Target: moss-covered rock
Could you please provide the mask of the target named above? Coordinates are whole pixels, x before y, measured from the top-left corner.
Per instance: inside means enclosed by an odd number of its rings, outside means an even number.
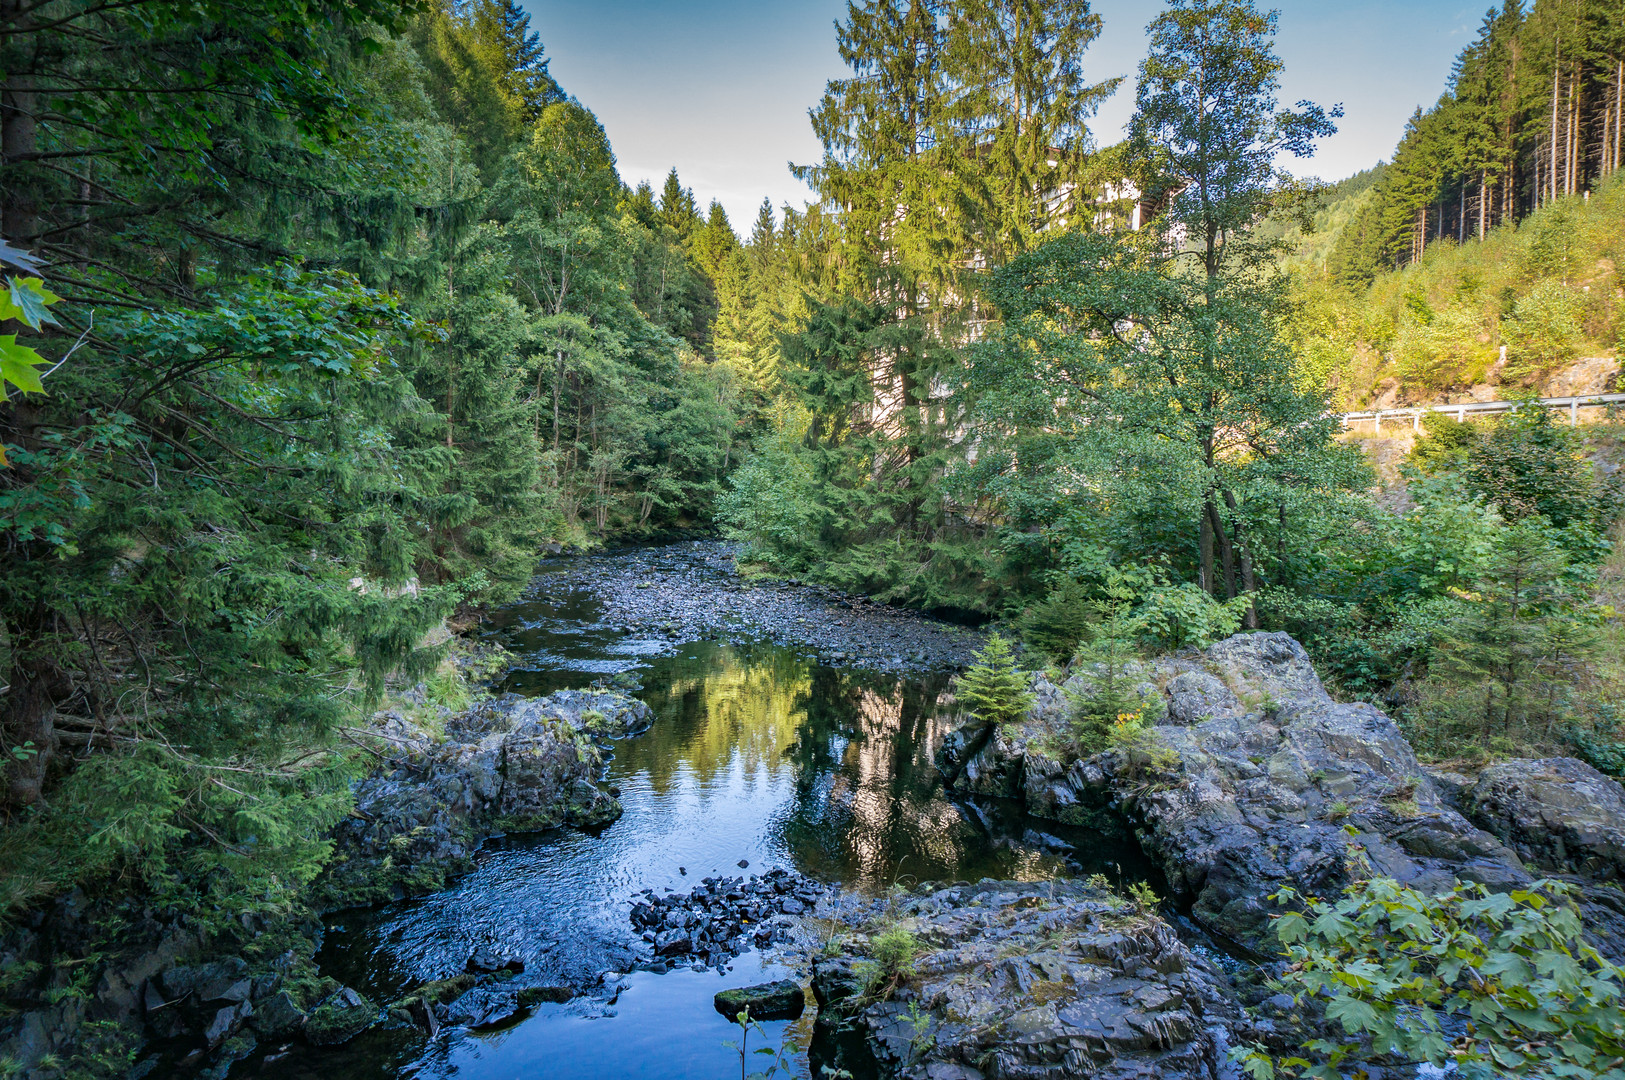
[[[751,1020],[793,1020],[800,1016],[805,1006],[805,994],[799,983],[789,979],[751,986],[724,990],[714,995],[714,1006],[719,1013],[733,1021],[742,1012],[747,1012]]]
[[[342,1044],[369,1027],[378,1019],[380,1010],[371,1002],[349,987],[343,987],[311,1010],[305,1019],[304,1032],[306,1039],[313,1044],[322,1046]]]

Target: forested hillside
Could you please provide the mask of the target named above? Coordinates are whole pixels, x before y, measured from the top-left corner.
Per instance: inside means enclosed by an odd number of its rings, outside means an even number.
[[[1607,388],[1606,372],[1566,374],[1576,359],[1615,357],[1622,345],[1619,265],[1625,254],[1621,54],[1625,52],[1625,14],[1614,4],[1543,0],[1527,10],[1516,1],[1487,14],[1477,39],[1458,56],[1445,93],[1433,108],[1412,118],[1389,163],[1329,188],[1306,235],[1286,219],[1267,223],[1264,231],[1284,236],[1291,245],[1281,259],[1294,272],[1298,308],[1290,325],[1306,373],[1329,384],[1340,407],[1443,401],[1468,392],[1499,397],[1537,391],[1555,377],[1552,394]]]
[[[1445,239],[1483,238],[1494,224],[1515,221],[1565,196],[1582,195],[1625,165],[1625,58],[1625,10],[1611,0],[1539,0],[1527,9],[1522,0],[1509,0],[1486,14],[1476,40],[1459,55],[1444,94],[1433,108],[1414,114],[1373,198],[1346,227],[1326,267],[1333,278],[1345,284],[1367,284],[1376,272],[1419,260],[1429,244]]]
[[[591,113],[555,83],[528,16],[508,0],[462,4],[63,4],[6,6],[3,208],[11,288],[3,373],[4,684],[5,804],[21,816],[7,831],[6,910],[107,866],[137,867],[153,881],[207,882],[225,909],[277,903],[278,883],[319,867],[321,825],[343,811],[343,769],[308,768],[311,748],[366,709],[389,673],[413,676],[440,656],[417,645],[445,615],[515,596],[547,541],[575,544],[707,521],[769,380],[761,307],[783,299],[759,261],[781,241],[769,211],[742,246],[717,207],[704,220],[674,173],[660,195],[622,185],[607,137]]]

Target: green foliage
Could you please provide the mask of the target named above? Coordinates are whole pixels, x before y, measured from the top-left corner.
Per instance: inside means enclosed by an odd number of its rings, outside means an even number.
[[[1586,941],[1571,885],[1548,880],[1502,894],[1475,883],[1432,896],[1379,877],[1354,882],[1338,901],[1305,900],[1287,888],[1277,900],[1302,907],[1278,918],[1276,928],[1290,964],[1283,978],[1298,1000],[1323,1001],[1327,1019],[1340,1027],[1343,1035],[1309,1040],[1305,1055],[1275,1060],[1256,1046],[1231,1052],[1256,1079],[1304,1075],[1333,1079],[1388,1058],[1453,1067],[1464,1077],[1535,1076],[1617,1078],[1625,1075],[1625,970],[1603,958]]]
[[[1505,374],[1509,379],[1530,382],[1577,357],[1583,337],[1583,309],[1579,292],[1562,282],[1548,279],[1537,283],[1531,290],[1518,298],[1502,328],[1509,350],[1509,360]]]
[[[760,1024],[750,1018],[748,1009],[737,1013],[734,1021],[740,1029],[740,1041],[725,1040],[723,1046],[736,1050],[739,1056],[741,1080],[767,1080],[781,1073],[789,1075],[795,1072],[794,1056],[782,1042],[777,1048],[770,1045],[750,1050],[748,1046],[749,1036],[753,1031],[766,1041],[767,1034]],[[765,1068],[755,1071],[748,1071],[751,1053],[767,1057]]]
[[[0,298],[0,322],[17,320],[37,332],[45,325],[58,322],[47,309],[62,299],[46,289],[41,279],[30,277],[20,278],[13,276],[7,279],[8,293]],[[44,393],[42,374],[38,369],[48,362],[35,349],[16,343],[16,335],[0,335],[0,403],[8,400],[7,384],[23,393]],[[4,464],[4,453],[0,451],[0,465]]]
[[[955,694],[964,709],[989,726],[1014,722],[1024,714],[1034,700],[1028,688],[1029,680],[1027,674],[1019,669],[1008,643],[1001,635],[994,633],[989,638],[985,646],[975,655],[973,665],[955,680]]]
[[[893,927],[874,936],[869,943],[869,951],[878,969],[879,979],[893,985],[914,975],[914,963],[923,949],[914,932],[898,927]]]
[[[1594,634],[1575,606],[1583,602],[1567,579],[1568,557],[1551,528],[1538,518],[1529,518],[1507,528],[1462,617],[1446,628],[1435,651],[1434,676],[1463,696],[1479,698],[1479,734],[1486,739],[1494,732],[1509,739],[1515,731],[1552,727],[1562,700],[1562,689],[1573,682],[1573,673],[1592,653]]]
[[[1064,578],[1044,599],[1024,612],[1018,623],[1024,643],[1061,665],[1069,661],[1082,645],[1091,640],[1096,631],[1089,591],[1084,585],[1072,578]]]
[[[1089,755],[1111,748],[1128,748],[1137,744],[1142,734],[1160,718],[1163,708],[1161,695],[1145,684],[1145,672],[1132,645],[1117,632],[1123,626],[1112,626],[1109,620],[1099,637],[1079,651],[1074,671],[1087,682],[1089,688],[1073,696],[1071,717],[1073,736],[1081,753]]]

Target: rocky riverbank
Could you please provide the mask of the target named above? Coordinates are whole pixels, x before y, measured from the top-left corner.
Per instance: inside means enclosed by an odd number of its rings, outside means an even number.
[[[383,714],[366,741],[380,761],[376,770],[355,786],[356,808],[334,831],[335,859],[315,889],[316,903],[324,910],[372,904],[443,888],[447,878],[466,871],[481,840],[496,833],[544,831],[560,827],[594,828],[615,820],[621,812],[614,792],[599,787],[607,742],[646,731],[654,717],[646,704],[614,690],[560,691],[534,701],[510,695],[484,702],[446,721],[443,733],[411,723],[398,713]]]
[[[812,986],[819,1008],[812,1050],[814,1072],[825,1066],[854,1073],[921,1080],[980,1080],[988,1076],[1044,1080],[1078,1077],[1211,1080],[1226,1073],[1224,1050],[1238,1039],[1268,1039],[1271,1023],[1248,1021],[1232,981],[1209,959],[1185,944],[1159,916],[1101,889],[1078,882],[986,882],[927,888],[889,902],[864,904],[851,899],[834,921],[836,949],[812,964]]]
[[[202,933],[187,916],[146,897],[91,898],[77,890],[0,936],[6,995],[13,1008],[0,1031],[0,1055],[28,1070],[55,1054],[72,1062],[131,1057],[135,1075],[225,1076],[233,1063],[269,1046],[272,1058],[295,1039],[315,1045],[337,1045],[379,1022],[413,1023],[432,1030],[444,1023],[491,1025],[528,1005],[572,992],[516,978],[513,961],[471,954],[468,974],[423,988],[392,1004],[374,1002],[318,972],[311,959],[321,939],[320,911],[385,901],[438,888],[471,867],[479,844],[492,834],[604,825],[620,815],[616,793],[599,785],[608,742],[647,730],[653,715],[644,703],[615,691],[561,691],[536,701],[507,696],[434,721],[414,722],[401,712],[380,713],[370,727],[349,733],[368,749],[377,766],[354,785],[356,808],[333,831],[333,861],[308,891],[291,896],[284,918],[245,920],[242,932]],[[70,954],[102,958],[89,984],[54,959]],[[108,925],[122,927],[114,949],[106,938]]]
[[[556,592],[575,590],[589,594],[603,607],[595,628],[610,628],[648,641],[656,651],[674,651],[679,642],[714,640],[736,643],[764,640],[805,649],[826,663],[899,673],[964,668],[985,639],[981,633],[823,587],[792,580],[751,580],[741,576],[734,564],[735,546],[718,541],[694,541],[600,555],[564,556],[555,561],[534,587]]]
[[[939,763],[950,783],[965,794],[1020,797],[1035,816],[1074,822],[1105,812],[1126,817],[1173,887],[1206,929],[1261,952],[1272,952],[1269,896],[1284,884],[1321,896],[1335,895],[1348,881],[1350,842],[1359,844],[1377,872],[1418,888],[1443,891],[1459,878],[1505,888],[1527,883],[1537,873],[1571,874],[1585,889],[1588,925],[1617,954],[1625,940],[1617,889],[1594,888],[1596,877],[1617,873],[1625,830],[1625,795],[1617,784],[1580,763],[1509,763],[1486,771],[1480,779],[1434,777],[1421,765],[1395,722],[1370,704],[1337,702],[1327,694],[1302,646],[1285,634],[1240,634],[1208,649],[1159,659],[1130,673],[1145,693],[1164,702],[1166,712],[1151,733],[1151,752],[1112,751],[1085,758],[1070,751],[1069,700],[1090,693],[1095,674],[1078,667],[1059,685],[1035,676],[1035,703],[1021,722],[992,733],[973,723],[946,740]]]

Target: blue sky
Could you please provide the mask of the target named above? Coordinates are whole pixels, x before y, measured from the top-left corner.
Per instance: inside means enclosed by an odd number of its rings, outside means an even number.
[[[810,195],[788,172],[786,163],[815,161],[821,151],[806,118],[828,79],[842,74],[832,25],[846,10],[845,0],[590,0],[521,0],[548,51],[556,79],[601,118],[628,183],[650,178],[657,187],[673,164],[703,205],[719,198],[742,232],[763,197],[799,205]],[[1345,105],[1339,133],[1293,170],[1336,180],[1390,155],[1413,108],[1437,100],[1455,55],[1472,37],[1491,0],[1276,0],[1281,14],[1277,51],[1285,63],[1281,99]],[[1132,78],[1144,50],[1144,26],[1162,6],[1149,0],[1094,0],[1105,28],[1085,57],[1085,71],[1095,80],[1122,74],[1130,78],[1098,115],[1094,128],[1100,143],[1115,142],[1132,110]]]

